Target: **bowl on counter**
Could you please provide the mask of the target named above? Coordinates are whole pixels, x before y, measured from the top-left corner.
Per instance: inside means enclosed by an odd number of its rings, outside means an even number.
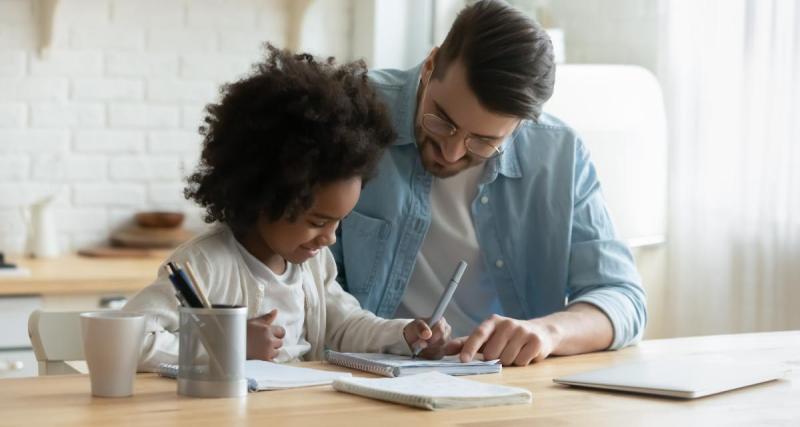
[[[139,226],[147,228],[177,228],[183,223],[185,216],[183,212],[155,211],[150,211],[148,212],[140,212],[135,215],[135,221]]]

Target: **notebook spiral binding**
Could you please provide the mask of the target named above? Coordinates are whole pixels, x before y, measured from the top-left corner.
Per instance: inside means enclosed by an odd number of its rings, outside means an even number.
[[[375,363],[368,364],[356,359],[348,357],[339,353],[334,353],[330,351],[325,351],[325,360],[338,365],[350,368],[364,371],[388,377],[396,377],[398,373],[394,367],[380,365]]]
[[[434,408],[433,402],[427,397],[389,391],[383,390],[376,390],[362,385],[349,383],[345,384],[341,384],[334,382],[334,389],[366,397],[413,406],[430,409]]]
[[[394,392],[382,391],[376,391],[361,387],[357,387],[361,395],[377,398],[389,401],[398,402],[413,406],[425,408],[434,408],[431,401],[432,400],[426,397]]]

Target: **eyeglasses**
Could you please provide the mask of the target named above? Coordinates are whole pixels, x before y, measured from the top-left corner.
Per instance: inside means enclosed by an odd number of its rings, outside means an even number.
[[[484,159],[490,159],[503,154],[503,150],[499,146],[496,139],[490,139],[468,135],[463,140],[467,151],[474,155]],[[433,134],[440,137],[450,137],[456,134],[458,130],[454,125],[432,113],[424,113],[422,119],[422,125],[424,129]]]

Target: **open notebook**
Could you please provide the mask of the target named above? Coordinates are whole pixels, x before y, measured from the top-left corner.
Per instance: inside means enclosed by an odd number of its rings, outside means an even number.
[[[447,409],[519,404],[529,404],[532,400],[532,393],[526,389],[490,384],[454,377],[437,372],[428,372],[399,378],[346,378],[338,379],[333,382],[333,388],[340,391],[376,399],[429,409]]]
[[[352,376],[346,372],[335,372],[296,367],[258,360],[246,360],[245,365],[245,373],[248,380],[249,391],[275,390],[331,384],[334,379]],[[160,364],[159,369],[160,375],[176,379],[178,371],[178,366],[173,364]]]
[[[342,353],[326,349],[325,360],[331,363],[350,368],[373,373],[389,377],[396,377],[434,371],[452,375],[468,375],[497,373],[501,371],[502,367],[498,360],[487,361],[475,360],[463,363],[455,356],[448,356],[439,360],[416,359],[406,356],[376,353]]]

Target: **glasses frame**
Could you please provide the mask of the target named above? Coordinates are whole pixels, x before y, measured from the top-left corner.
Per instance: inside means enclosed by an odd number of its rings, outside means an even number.
[[[494,145],[484,141],[479,137],[467,133],[462,141],[467,151],[473,155],[485,160],[489,160],[500,156],[505,152],[504,145],[514,131],[512,131],[509,135],[505,136],[499,146]],[[427,131],[439,137],[451,137],[458,132],[458,128],[449,121],[433,113],[423,113],[421,122],[423,128]],[[426,122],[426,118],[431,118],[440,122],[450,128],[449,134],[443,134],[431,129]],[[495,150],[489,157],[485,156],[476,152],[470,148],[470,140],[480,144],[488,146]],[[426,81],[421,104],[424,105],[426,100],[430,81],[433,74],[432,69]]]
[[[499,147],[484,141],[483,140],[468,133],[462,140],[467,151],[473,155],[483,159],[488,160],[499,156],[503,154],[504,150],[501,148],[508,136],[504,138]],[[446,120],[433,113],[424,113],[422,120],[422,127],[432,134],[442,137],[451,137],[458,132],[458,128]],[[445,134],[432,129],[426,121],[426,117],[428,119],[438,120],[441,124],[450,128],[449,132]],[[477,143],[491,148],[495,151],[491,155],[486,156],[477,152],[471,147],[471,143]]]

